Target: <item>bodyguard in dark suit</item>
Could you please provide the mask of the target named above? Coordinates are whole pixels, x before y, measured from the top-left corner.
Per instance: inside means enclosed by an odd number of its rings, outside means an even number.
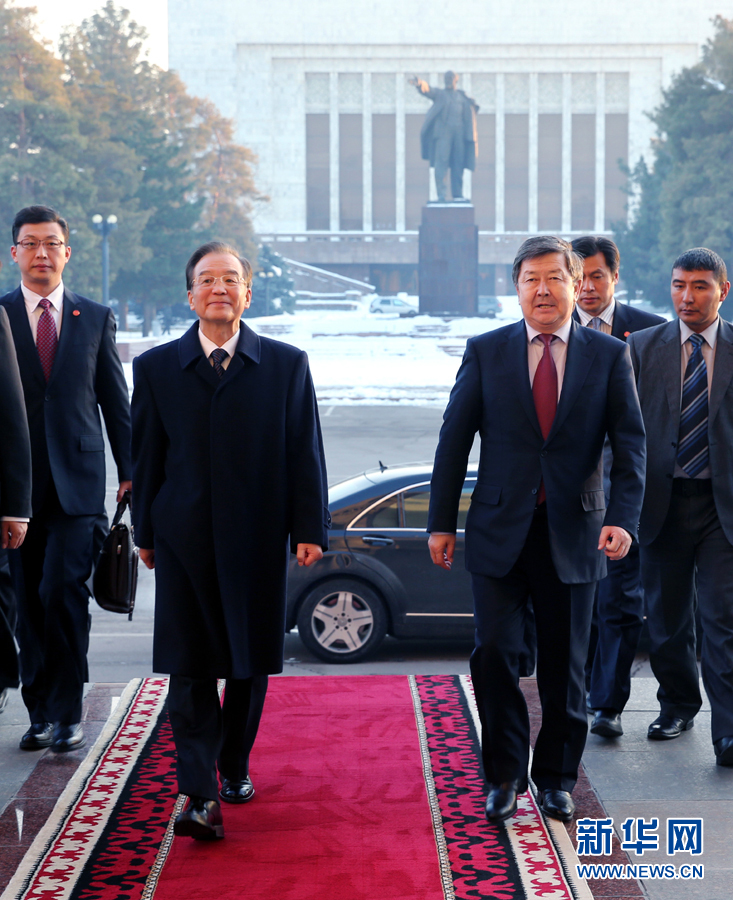
[[[24,541],[31,510],[31,466],[30,443],[22,388],[15,349],[6,313],[0,306],[0,713],[7,706],[9,688],[17,688],[19,684],[18,662],[14,637],[17,614],[16,603],[9,570],[7,549],[17,549]]]
[[[643,625],[643,600],[639,564],[639,548],[636,540],[623,560],[608,560],[608,575],[598,583],[596,594],[588,657],[586,664],[586,684],[589,689],[589,705],[595,712],[590,732],[608,738],[615,738],[622,734],[621,714],[629,698],[631,686],[631,671]],[[573,250],[583,259],[583,279],[574,317],[581,324],[625,341],[631,333],[666,322],[663,318],[617,301],[613,295],[619,278],[620,254],[614,242],[605,236],[583,236],[572,241]],[[613,458],[609,440],[604,444],[604,487],[608,501],[610,489],[610,473]]]
[[[648,439],[648,476],[640,525],[641,567],[651,645],[650,662],[659,684],[660,715],[648,728],[649,739],[672,740],[691,727],[701,704],[697,664],[694,614],[696,597],[703,629],[702,677],[712,710],[712,738],[718,765],[733,766],[733,325],[719,318],[718,309],[731,288],[723,260],[713,251],[699,248],[682,253],[672,267],[671,297],[679,320],[637,333],[629,341]]]
[[[482,755],[489,788],[486,810],[489,820],[502,820],[517,811],[517,794],[527,788],[529,744],[528,710],[518,683],[527,599],[532,596],[537,632],[537,677],[543,715],[532,764],[532,777],[542,793],[542,805],[548,815],[567,821],[573,814],[572,792],[587,733],[584,675],[595,583],[606,574],[606,558],[623,558],[636,531],[643,493],[644,433],[628,350],[623,343],[580,325],[571,318],[582,275],[581,262],[567,242],[548,236],[527,239],[520,249],[512,272],[525,320],[470,339],[445,415],[436,453],[428,528],[432,561],[448,569],[452,561],[459,498],[475,432],[481,435],[479,471],[466,526],[466,566],[472,575],[477,640],[470,665],[482,728]],[[607,508],[603,487],[602,448],[607,434],[614,452],[610,500]]]
[[[199,320],[182,338],[148,351],[136,360],[132,406],[134,478],[133,515],[142,560],[157,572],[153,669],[170,674],[169,712],[178,756],[178,785],[191,800],[176,820],[174,833],[203,840],[224,836],[218,797],[229,803],[246,803],[255,795],[248,763],[264,702],[268,675],[282,672],[288,543],[302,566],[319,560],[327,544],[328,513],[325,465],[316,402],[306,355],[292,346],[257,335],[239,319],[251,300],[251,266],[230,247],[217,241],[198,248],[185,268],[189,301]],[[217,678],[227,679],[222,710],[217,691]]]
[[[13,224],[12,256],[21,271],[21,286],[0,299],[10,321],[23,386],[32,450],[32,520],[22,549],[11,553],[11,568],[19,605],[18,633],[23,698],[32,724],[19,745],[28,751],[50,746],[57,751],[73,750],[85,743],[81,722],[83,685],[88,679],[89,592],[86,586],[93,565],[93,534],[95,522],[104,512],[105,486],[105,455],[100,406],[118,470],[120,494],[130,487],[130,425],[128,391],[115,342],[115,321],[110,309],[71,293],[62,282],[63,269],[70,256],[68,224],[55,210],[37,205],[20,210]]]

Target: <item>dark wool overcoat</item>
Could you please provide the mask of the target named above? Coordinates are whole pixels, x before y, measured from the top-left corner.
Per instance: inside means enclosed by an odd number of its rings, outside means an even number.
[[[294,551],[298,543],[314,543],[326,548],[329,522],[325,463],[315,395],[305,352],[280,342],[259,336],[242,322],[236,351],[221,380],[202,351],[197,323],[180,339],[152,349],[135,360],[132,408],[133,432],[133,516],[137,546],[155,549],[156,597],[153,665],[157,672],[191,676],[240,678],[282,672],[288,543]]]

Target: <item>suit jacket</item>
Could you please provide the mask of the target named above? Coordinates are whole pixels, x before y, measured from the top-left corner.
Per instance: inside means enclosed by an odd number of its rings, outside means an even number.
[[[636,308],[632,306],[620,303],[614,299],[614,311],[611,335],[620,340],[626,341],[629,335],[641,330],[661,324],[664,324],[667,320],[662,317]],[[610,496],[610,475],[613,459],[610,443],[607,439],[604,445],[604,486],[607,502]],[[576,321],[580,322],[577,306],[573,313],[573,317]]]
[[[654,540],[661,530],[670,504],[679,433],[682,383],[681,358],[681,339],[679,321],[675,320],[630,336],[629,342],[647,434],[648,452],[647,484],[640,525],[640,543],[644,545]],[[733,544],[733,351],[733,325],[721,319],[719,323],[709,407],[708,431],[713,492],[718,515],[727,540]]]
[[[541,481],[545,485],[552,557],[559,576],[564,583],[589,583],[606,575],[606,557],[596,546],[603,524],[621,526],[635,537],[642,503],[645,462],[644,430],[627,346],[615,339],[572,322],[562,389],[554,422],[547,440],[543,439],[535,410],[528,373],[527,334],[524,320],[470,339],[445,414],[435,460],[428,531],[455,532],[459,497],[475,432],[480,432],[481,444],[478,478],[466,524],[466,565],[469,571],[495,577],[506,576],[518,558],[530,527]],[[610,504],[607,509],[603,489],[601,453],[607,433],[614,453]]]
[[[50,380],[46,382],[32,334],[22,293],[20,287],[0,299],[10,321],[23,387],[31,441],[33,480],[33,509],[35,514],[43,501],[52,478],[63,510],[69,515],[98,515],[104,513],[105,487],[105,447],[99,410],[101,406],[120,481],[131,479],[129,394],[115,341],[116,322],[110,309],[65,290],[61,332]]]
[[[156,552],[155,670],[179,674],[243,678],[282,671],[288,544],[313,543],[327,547],[328,514],[326,473],[316,400],[305,353],[289,345],[257,335],[242,321],[237,349],[221,380],[202,351],[196,322],[181,339],[156,347],[135,360],[135,384],[132,402],[134,475],[133,482],[133,517],[137,544],[145,548],[167,547],[166,566],[159,565]],[[184,602],[191,605],[187,615],[176,587],[180,579],[190,586]],[[209,622],[206,635],[198,632],[191,622]]]
[[[11,330],[5,310],[0,305],[0,516],[31,518],[31,456],[30,441],[22,387]]]
[[[626,340],[629,335],[640,330],[662,324],[666,321],[663,317],[638,309],[630,305],[624,304],[614,299],[615,307],[611,335],[621,340]],[[574,320],[580,322],[580,318],[576,307],[573,313]]]

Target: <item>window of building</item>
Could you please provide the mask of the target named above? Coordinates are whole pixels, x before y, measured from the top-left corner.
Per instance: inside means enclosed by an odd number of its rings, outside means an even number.
[[[561,228],[562,206],[562,114],[539,114],[538,119],[538,227],[540,231],[557,231]]]
[[[372,217],[374,230],[394,231],[396,227],[396,122],[394,114],[373,114],[372,119]]]
[[[306,115],[306,226],[308,230],[328,230],[330,226],[330,165],[329,142],[329,114],[314,113]]]
[[[471,197],[475,210],[476,222],[481,230],[495,231],[495,183],[496,179],[495,156],[496,126],[494,114],[478,114],[477,120],[478,144],[479,148],[475,171],[473,173],[471,184]]]
[[[406,229],[417,231],[421,221],[422,208],[429,200],[429,182],[430,172],[428,162],[421,158],[420,132],[424,118],[424,114],[405,114],[405,209]]]
[[[626,220],[626,206],[628,199],[626,191],[628,180],[622,166],[628,165],[628,113],[623,113],[606,114],[605,121],[605,228],[611,230],[614,224]]]
[[[362,138],[362,114],[344,113],[339,115],[339,201],[340,229],[350,231],[363,230],[363,161]]]
[[[595,167],[596,161],[595,114],[589,113],[572,114],[572,171],[571,210],[571,228],[575,231],[592,231],[595,227]]]
[[[510,231],[527,231],[528,225],[529,183],[528,179],[529,161],[529,118],[527,114],[506,114],[505,119],[505,230]]]

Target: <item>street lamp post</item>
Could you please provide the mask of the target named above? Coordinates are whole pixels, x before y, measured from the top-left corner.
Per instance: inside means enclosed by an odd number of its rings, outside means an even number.
[[[92,218],[93,227],[102,234],[102,269],[103,291],[103,304],[109,307],[109,244],[108,240],[110,232],[117,228],[117,218],[114,214],[107,216],[106,220],[101,214],[95,214]]]

